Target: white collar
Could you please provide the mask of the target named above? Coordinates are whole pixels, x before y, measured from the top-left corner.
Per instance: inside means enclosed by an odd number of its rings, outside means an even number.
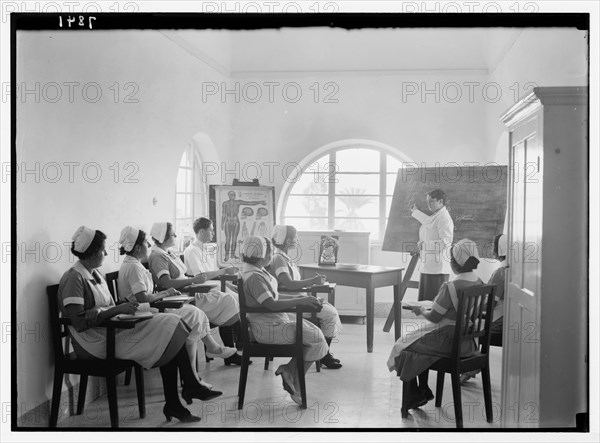
[[[285,252],[281,249],[277,247],[275,249],[275,254],[278,254],[283,256],[288,262],[291,261],[290,257],[288,256],[286,252]]]
[[[506,258],[500,263],[501,267],[508,267],[508,262]]]
[[[123,261],[123,263],[140,263],[141,265],[141,261],[135,257],[134,257],[130,255],[126,255]]]
[[[475,272],[471,271],[467,272],[456,275],[457,276],[453,279],[456,280],[462,280],[471,282],[475,282],[479,280],[479,278]]]
[[[169,255],[169,251],[167,249],[166,251],[156,245],[153,245],[151,249],[151,253],[155,253],[165,255]]]
[[[203,250],[208,250],[212,246],[216,247],[216,244],[213,242],[203,242],[196,238],[191,244]]]
[[[268,273],[264,268],[260,268],[250,263],[243,263],[243,268],[242,273],[245,274],[249,274],[258,272],[263,273]]]
[[[89,280],[95,280],[94,276],[91,273],[81,262],[82,261],[77,261],[73,267],[75,269],[81,274],[84,279]],[[93,271],[97,269],[92,270]]]
[[[431,215],[431,217],[432,219],[437,217],[441,214],[446,213],[448,213],[446,206],[441,207],[438,211]]]

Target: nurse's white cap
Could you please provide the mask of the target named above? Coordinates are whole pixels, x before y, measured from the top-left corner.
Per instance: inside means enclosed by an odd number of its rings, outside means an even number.
[[[479,256],[476,243],[474,241],[467,239],[462,239],[456,242],[452,248],[452,255],[457,263],[462,267],[470,257],[473,257],[479,259]]]
[[[167,222],[157,222],[153,224],[151,228],[150,235],[160,243],[163,243],[166,236],[168,227],[167,226]]]
[[[74,242],[73,249],[78,252],[84,253],[88,248],[92,242],[95,236],[96,231],[87,227],[82,225],[75,232],[72,236],[73,244]]]
[[[267,247],[267,241],[264,237],[254,236],[248,236],[244,241],[242,247],[242,253],[245,257],[250,258],[265,258]]]
[[[134,247],[136,242],[139,235],[140,230],[129,226],[125,226],[122,230],[120,234],[119,242],[120,244],[126,252],[130,252]]]

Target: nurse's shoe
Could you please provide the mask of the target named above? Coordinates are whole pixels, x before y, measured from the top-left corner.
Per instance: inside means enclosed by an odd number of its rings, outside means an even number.
[[[320,360],[321,365],[325,366],[329,369],[338,369],[342,367],[342,365],[338,359],[335,359],[328,351],[327,355]]]
[[[220,349],[221,353],[206,352],[206,356],[209,358],[221,358],[226,359],[232,356],[237,353],[237,349],[233,347],[221,347]]]
[[[224,362],[226,366],[235,365],[241,366],[242,364],[242,356],[236,353],[231,356],[225,359]],[[252,364],[252,360],[249,360],[248,364]]]
[[[300,393],[298,392],[292,395],[291,396],[292,399],[297,405],[302,406],[302,398]]]
[[[281,375],[282,377],[282,385],[284,390],[289,393],[293,397],[296,393],[294,386],[293,378],[289,374],[285,369],[285,365],[280,365],[274,374],[278,376]]]
[[[199,387],[195,389],[186,389],[186,386],[183,387],[182,392],[182,397],[188,405],[192,403],[192,399],[199,399],[203,401],[207,401],[213,399],[222,395],[222,391],[214,391],[203,386],[199,384]]]
[[[186,423],[193,422],[197,422],[201,420],[201,418],[197,416],[192,415],[190,411],[182,406],[174,408],[170,408],[166,403],[163,409],[163,412],[167,421],[170,422],[172,417],[176,418],[181,422]]]

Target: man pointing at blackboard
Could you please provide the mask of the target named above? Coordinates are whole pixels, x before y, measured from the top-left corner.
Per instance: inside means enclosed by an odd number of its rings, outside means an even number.
[[[454,224],[446,207],[446,195],[444,191],[437,189],[430,192],[426,195],[427,205],[432,214],[428,216],[419,210],[413,202],[411,209],[411,215],[421,223],[418,246],[421,265],[418,300],[433,300],[437,294],[442,284],[448,281],[450,272],[450,267],[448,249],[452,245],[453,238]]]

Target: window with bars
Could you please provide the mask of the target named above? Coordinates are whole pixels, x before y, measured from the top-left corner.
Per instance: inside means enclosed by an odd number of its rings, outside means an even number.
[[[191,144],[184,150],[177,174],[176,199],[175,230],[178,236],[179,248],[184,249],[193,239],[195,235],[193,231],[193,220],[201,216],[208,216],[207,195],[207,184],[202,180],[201,169],[201,160],[199,155]]]
[[[402,161],[386,151],[372,148],[354,147],[352,148],[336,148],[312,162],[294,179],[295,183],[288,189],[283,206],[282,223],[294,225],[298,230],[331,230],[336,229],[352,231],[371,231],[371,240],[382,241],[384,235],[398,171],[402,166]]]

